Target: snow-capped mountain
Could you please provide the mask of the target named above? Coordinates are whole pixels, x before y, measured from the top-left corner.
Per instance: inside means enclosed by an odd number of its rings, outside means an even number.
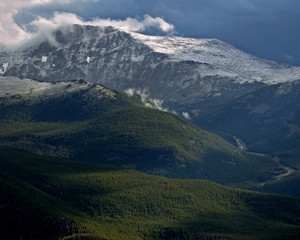
[[[163,107],[175,110],[178,114],[182,114],[186,117],[201,116],[220,105],[246,93],[253,91],[265,85],[272,84],[300,79],[300,68],[261,59],[241,51],[226,43],[215,39],[198,39],[175,37],[148,36],[136,33],[121,31],[108,27],[103,28],[90,26],[71,25],[61,27],[50,34],[40,35],[35,39],[14,51],[0,53],[0,75],[11,76],[49,81],[83,79],[90,82],[102,84],[110,88],[120,91],[126,91],[132,93],[142,93],[161,102]]]
[[[112,89],[124,92],[129,95],[137,94],[146,106],[176,113],[188,119],[199,127],[219,134],[229,140],[234,139],[246,145],[250,151],[270,154],[276,161],[284,159],[283,163],[298,169],[300,133],[299,110],[299,93],[300,67],[294,67],[258,58],[239,50],[228,44],[215,39],[196,39],[177,37],[146,36],[141,34],[117,30],[110,27],[99,27],[70,25],[59,28],[52,32],[37,37],[14,51],[0,51],[0,74],[5,77],[0,77],[0,101],[10,110],[8,103],[18,104],[19,109],[23,108],[22,102],[17,102],[21,99],[27,104],[28,99],[38,112],[38,120],[51,118],[54,121],[75,120],[80,121],[89,117],[95,111],[100,111],[107,102],[105,97],[101,102],[91,96],[109,96],[115,92],[105,88],[98,90],[99,86],[92,83],[99,83]],[[107,120],[119,121],[127,118],[129,112],[125,112],[120,118]],[[113,108],[113,104],[108,104],[105,110]],[[62,107],[54,111],[53,105]],[[72,97],[66,98],[65,94],[71,93]],[[130,122],[135,127],[134,117]],[[85,95],[81,95],[79,90],[85,91]],[[29,79],[33,79],[47,82],[37,82]],[[90,104],[95,99],[97,104]],[[145,157],[143,148],[141,156]],[[74,115],[73,110],[79,114]],[[91,112],[89,106],[93,107]]]
[[[234,78],[237,83],[254,82],[261,82],[269,84],[274,84],[282,82],[291,81],[295,80],[295,75],[298,79],[300,75],[300,67],[288,67],[278,63],[261,59],[237,49],[231,45],[216,39],[198,39],[178,37],[149,36],[136,33],[130,33],[134,38],[139,40],[151,48],[154,52],[168,54],[171,61],[177,62],[184,61],[191,61],[199,63],[208,64],[215,67],[214,69],[206,68],[199,69],[199,77],[220,75],[221,76]]]

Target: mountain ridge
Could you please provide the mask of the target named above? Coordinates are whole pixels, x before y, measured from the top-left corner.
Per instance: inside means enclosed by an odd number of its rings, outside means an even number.
[[[92,40],[96,41],[108,35],[109,40],[115,40],[113,35],[126,34],[132,37],[132,41],[138,41],[148,47],[154,52],[169,55],[171,60],[176,61],[191,61],[215,65],[225,65],[221,63],[223,59],[230,59],[230,62],[225,63],[228,70],[232,67],[239,68],[258,68],[257,64],[253,64],[256,60],[259,64],[263,64],[264,75],[269,75],[265,72],[269,69],[294,69],[299,76],[299,67],[291,66],[268,60],[263,59],[244,52],[227,43],[217,39],[191,38],[187,38],[175,36],[153,36],[127,31],[115,29],[111,27],[99,27],[75,25],[66,25],[58,28],[51,33],[45,33],[44,37],[41,32],[35,39],[31,40],[26,44],[18,48],[17,52],[25,51],[36,48],[41,44],[48,42],[52,47],[57,48],[63,47],[62,44],[69,44],[70,42],[79,41],[82,43],[86,43]],[[261,81],[265,83],[272,84],[289,80],[274,81],[268,82],[269,79],[261,79],[258,77],[253,77],[252,81]],[[136,57],[132,56],[132,61],[141,61],[143,57]],[[41,56],[41,62],[47,62],[47,56]],[[87,55],[85,59],[88,64],[92,59]],[[117,48],[121,46],[112,41],[112,45]],[[251,79],[246,79],[243,81],[251,81]],[[66,34],[70,34],[71,35],[66,38]],[[95,39],[91,39],[91,35],[96,38]],[[243,55],[242,57],[238,58],[238,55]],[[68,81],[72,79],[64,79]]]
[[[279,83],[287,86],[296,82],[298,78],[297,72],[299,68],[287,66],[257,58],[242,52],[230,45],[214,39],[191,39],[176,37],[147,36],[136,33],[130,33],[114,29],[110,27],[102,28],[89,26],[72,25],[59,28],[45,38],[40,38],[23,48],[18,52],[12,52],[8,55],[2,52],[0,56],[0,60],[6,64],[2,69],[7,70],[4,75],[28,77],[53,82],[71,79],[90,79],[92,83],[100,83],[110,88],[141,98],[145,105],[158,109],[172,112],[184,117],[198,126],[203,127],[220,134],[219,129],[209,126],[205,119],[212,119],[215,113],[226,110],[227,106],[236,102],[241,98],[256,92],[267,91],[275,86],[276,81],[265,73],[265,82],[254,81],[243,77],[243,74],[254,72],[256,77],[260,76],[260,71],[271,71],[275,75],[283,69],[283,73],[279,77],[284,76],[286,80],[292,80],[285,74],[288,70],[294,81]],[[297,167],[294,163],[298,153],[295,149],[286,149],[281,155],[289,162],[289,167]],[[234,131],[235,127],[228,115],[229,120],[225,129],[221,130],[243,141],[243,133]],[[219,70],[231,71],[232,65],[236,70],[235,75],[223,75]],[[190,60],[186,61],[190,56],[196,56],[205,60],[204,62]],[[273,132],[266,132],[262,139],[272,139]],[[239,124],[244,128],[249,122],[245,116]],[[299,125],[297,121],[288,122],[291,128],[296,129]],[[270,120],[264,114],[259,114],[261,123]],[[251,130],[252,134],[261,130],[257,124]],[[44,115],[50,117],[47,112],[39,111],[39,116]],[[252,149],[252,151],[264,153],[265,149]],[[289,110],[294,113],[293,106],[286,105]],[[290,102],[286,94],[282,101]],[[280,131],[285,131],[286,125],[282,125]],[[297,130],[292,136],[297,140]],[[16,65],[9,65],[8,60],[12,61]],[[264,111],[263,107],[254,111]],[[68,108],[60,111],[68,112]],[[246,138],[246,145],[250,144]],[[205,75],[207,71],[211,75]],[[81,109],[87,114],[87,110]],[[118,112],[124,117],[124,113]],[[241,72],[239,66],[243,67]],[[239,77],[242,81],[238,81]]]
[[[1,87],[4,91],[2,95],[0,89],[0,126],[2,130],[0,134],[2,147],[11,147],[25,150],[47,156],[114,164],[138,169],[149,173],[182,178],[200,178],[211,179],[224,184],[237,184],[252,185],[272,176],[276,163],[269,158],[259,157],[248,155],[222,139],[215,135],[197,128],[187,121],[175,115],[149,108],[145,108],[141,100],[108,89],[98,85],[82,81],[47,83],[43,82],[31,82],[34,80],[5,77],[0,77],[0,86],[9,82],[10,89],[15,81],[16,90],[11,95],[6,92],[5,87]],[[24,89],[25,82],[30,83]],[[32,88],[36,84],[36,89]]]
[[[176,37],[170,37],[148,36],[136,33],[120,31],[110,27],[98,27],[74,25],[69,25],[57,29],[43,38],[42,37],[17,51],[8,53],[0,52],[0,59],[4,75],[49,81],[83,79],[89,82],[102,84],[112,89],[123,92],[129,89],[147,93],[151,98],[161,100],[164,108],[176,111],[180,115],[186,111],[192,118],[199,115],[204,116],[209,110],[207,105],[213,108],[259,88],[267,84],[300,79],[300,67],[287,66],[258,58],[243,52],[226,43],[213,39],[196,39]]]

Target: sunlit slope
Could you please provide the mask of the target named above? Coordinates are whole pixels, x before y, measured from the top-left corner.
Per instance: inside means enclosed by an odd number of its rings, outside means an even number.
[[[79,81],[74,81],[40,86],[41,82],[36,84],[40,88],[28,86],[23,88],[29,91],[2,94],[0,108],[0,142],[1,146],[26,150],[40,155],[104,163],[115,164],[144,171],[144,172],[172,177],[187,178],[202,178],[233,185],[244,185],[265,180],[276,164],[266,158],[247,155],[216,135],[203,131],[184,120],[172,114],[144,107],[139,99],[129,97],[101,86]]]

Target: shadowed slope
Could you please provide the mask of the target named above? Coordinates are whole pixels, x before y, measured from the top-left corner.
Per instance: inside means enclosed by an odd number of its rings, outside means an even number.
[[[243,239],[247,240],[272,239],[298,239],[300,235],[300,210],[299,199],[295,198],[275,196],[227,188],[208,181],[198,180],[178,180],[148,175],[131,170],[95,164],[62,160],[49,159],[22,152],[0,150],[0,157],[0,206],[1,219],[0,230],[0,236],[5,239],[135,239]]]

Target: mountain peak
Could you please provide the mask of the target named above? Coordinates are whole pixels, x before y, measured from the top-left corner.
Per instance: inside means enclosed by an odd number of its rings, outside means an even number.
[[[49,81],[83,79],[89,82],[102,84],[112,89],[124,92],[128,89],[133,89],[139,92],[146,92],[149,97],[163,101],[166,107],[180,113],[187,113],[191,116],[206,113],[209,104],[225,103],[235,98],[265,85],[270,85],[282,82],[294,81],[300,79],[300,67],[294,67],[283,65],[256,57],[240,50],[231,45],[216,39],[198,39],[173,36],[152,36],[115,29],[111,27],[103,27],[72,25],[65,25],[51,32],[42,34],[32,41],[30,47],[24,46],[17,51],[8,53],[0,51],[0,75]]]
[[[268,84],[273,84],[281,82],[296,80],[300,78],[300,68],[288,66],[265,60],[246,53],[236,48],[229,44],[217,39],[199,39],[174,36],[155,36],[145,35],[138,33],[119,30],[112,27],[105,27],[74,25],[64,25],[50,32],[42,32],[37,35],[36,38],[24,45],[18,50],[18,54],[14,53],[10,53],[10,61],[2,57],[4,53],[1,54],[0,61],[8,64],[7,70],[1,72],[1,74],[11,75],[21,77],[31,77],[33,76],[23,71],[17,75],[9,70],[16,65],[23,64],[36,65],[32,62],[37,55],[54,55],[53,58],[62,58],[61,60],[67,60],[66,65],[74,65],[80,68],[83,74],[72,74],[73,78],[68,78],[65,80],[83,78],[89,81],[96,81],[90,78],[92,69],[83,70],[79,65],[83,58],[93,60],[90,55],[98,55],[94,62],[98,65],[105,62],[115,66],[126,65],[138,62],[145,68],[154,66],[147,65],[144,61],[147,56],[152,53],[158,53],[154,56],[159,57],[150,61],[157,66],[162,63],[182,62],[180,61],[199,63],[193,74],[197,74],[193,78],[202,78],[208,76],[217,76],[229,78],[239,83],[254,82],[260,82]],[[29,59],[24,62],[20,61],[24,56],[27,52]],[[49,80],[54,81],[51,77],[51,72],[53,68],[49,68],[46,75],[50,75]],[[115,55],[111,60],[106,56],[114,51]],[[47,80],[41,71],[39,79],[43,80]],[[64,72],[67,70],[62,66],[59,71]],[[62,53],[58,56],[55,56],[56,53]],[[46,65],[51,64],[48,60]],[[64,56],[68,54],[72,56]]]

